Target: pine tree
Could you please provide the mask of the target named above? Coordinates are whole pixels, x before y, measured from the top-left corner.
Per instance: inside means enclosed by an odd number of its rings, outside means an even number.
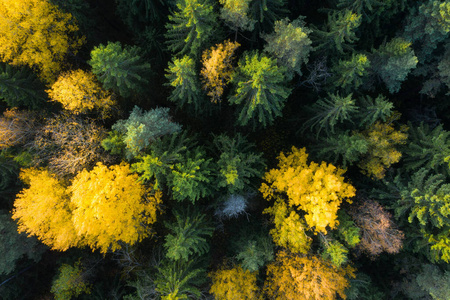
[[[167,249],[166,257],[175,261],[182,260],[186,262],[194,256],[201,256],[209,251],[209,245],[207,238],[211,237],[214,229],[208,221],[205,214],[195,209],[185,209],[181,210],[174,210],[175,221],[170,223],[165,221],[165,226],[169,229],[170,233],[166,235],[164,247]]]
[[[360,109],[358,117],[359,121],[358,122],[360,127],[365,127],[373,125],[377,121],[381,121],[385,122],[393,115],[394,111],[392,110],[394,106],[392,102],[391,102],[382,95],[378,95],[375,99],[369,96],[363,96],[358,99]]]
[[[0,64],[0,98],[11,108],[26,107],[30,109],[36,110],[45,106],[47,98],[46,94],[44,92],[44,85],[39,81],[35,75],[25,68],[14,68],[8,64]]]
[[[224,20],[227,25],[234,31],[244,30],[253,31],[254,27],[256,21],[252,19],[249,15],[250,9],[250,4],[253,0],[219,0],[220,4],[222,4],[220,18]]]
[[[276,60],[270,58],[257,52],[247,52],[239,62],[238,68],[231,80],[235,88],[233,93],[228,100],[232,104],[236,104],[241,106],[238,118],[238,124],[244,126],[251,122],[255,128],[258,123],[261,127],[265,127],[273,122],[275,117],[281,116],[284,105],[290,93],[290,89],[284,85],[286,68],[282,67],[278,67]]]
[[[173,87],[169,100],[176,103],[179,109],[185,108],[186,106],[191,107],[196,115],[200,114],[204,109],[204,105],[203,101],[206,102],[202,94],[200,83],[195,66],[195,60],[186,55],[180,59],[174,58],[173,63],[169,62],[168,70],[166,68],[166,78],[170,81],[166,85]]]
[[[346,9],[341,11],[335,11],[328,15],[328,21],[324,30],[317,29],[313,31],[315,50],[320,50],[324,52],[328,51],[335,52],[336,50],[343,55],[344,50],[353,50],[351,44],[359,40],[355,33],[361,23],[361,15],[358,14]]]
[[[217,16],[214,10],[213,5],[210,0],[177,0],[176,5],[177,9],[169,16],[169,21],[166,25],[167,32],[165,36],[167,40],[168,48],[175,56],[187,54],[192,54],[194,57],[199,55],[200,51],[211,43],[211,40],[214,39],[217,29]]]
[[[370,66],[370,62],[366,55],[353,53],[350,60],[339,60],[339,63],[335,65],[332,69],[335,79],[333,83],[337,88],[341,87],[343,89],[347,91],[352,91],[357,89],[364,83],[364,79]]]
[[[110,89],[118,93],[123,97],[129,97],[134,94],[139,94],[143,92],[148,82],[148,76],[151,71],[150,64],[144,61],[140,54],[141,50],[135,46],[125,46],[124,48],[120,42],[113,43],[109,42],[106,46],[102,44],[94,48],[91,52],[91,58],[88,62],[91,66],[93,72],[106,89]]]
[[[275,21],[279,20],[283,18],[289,14],[289,10],[287,8],[287,0],[253,0],[250,4],[250,10],[249,14],[252,20],[256,21],[255,25],[256,33],[260,34],[262,32],[268,32],[272,31]]]

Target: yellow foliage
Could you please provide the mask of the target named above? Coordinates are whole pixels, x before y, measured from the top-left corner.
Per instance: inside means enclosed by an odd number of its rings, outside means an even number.
[[[234,52],[241,45],[236,42],[225,41],[224,43],[216,45],[216,47],[204,51],[202,57],[203,68],[201,70],[201,74],[203,78],[204,87],[208,92],[207,94],[212,97],[212,102],[216,103],[221,101],[221,97],[224,91],[225,86],[229,83],[233,70],[231,65]]]
[[[80,238],[77,234],[73,225],[72,220],[70,197],[65,186],[46,170],[40,170],[31,168],[22,170],[20,177],[29,187],[21,191],[15,200],[13,212],[13,219],[17,220],[19,225],[18,231],[37,236],[43,243],[55,250],[66,251],[69,247],[81,245]]]
[[[57,80],[47,92],[52,101],[60,102],[64,108],[75,113],[84,113],[96,109],[100,109],[105,114],[115,103],[110,93],[102,89],[101,85],[98,83],[94,74],[80,70],[71,71],[60,75]]]
[[[222,268],[209,274],[212,279],[212,285],[210,291],[214,296],[215,299],[220,300],[243,300],[248,299],[253,300],[258,299],[259,289],[256,284],[257,277],[257,272],[250,272],[249,270],[245,270],[240,266],[236,266],[231,269],[227,269],[224,265]]]
[[[359,166],[367,175],[377,179],[381,179],[384,177],[386,169],[390,167],[394,163],[398,162],[402,155],[395,147],[401,144],[405,144],[408,136],[406,132],[409,128],[403,124],[399,130],[395,130],[391,122],[391,120],[385,123],[377,122],[370,127],[364,134],[366,141],[368,142],[369,148],[365,159],[360,162]]]
[[[62,67],[62,63],[66,55],[69,51],[76,52],[83,42],[83,39],[75,39],[68,36],[79,30],[71,14],[61,12],[56,5],[51,4],[48,0],[0,0],[0,56],[2,61],[10,63],[14,65],[27,65],[33,68],[38,68],[40,72],[40,76],[49,83],[53,82]]]
[[[355,189],[352,185],[345,183],[343,175],[345,171],[330,164],[323,162],[320,165],[314,162],[307,164],[307,156],[305,148],[299,149],[292,147],[292,152],[286,155],[282,152],[278,158],[278,168],[269,170],[264,177],[268,184],[263,183],[260,189],[265,199],[270,200],[274,197],[274,193],[285,193],[288,198],[287,206],[301,209],[306,212],[305,217],[306,223],[317,232],[327,233],[326,227],[329,226],[332,230],[338,225],[337,216],[337,212],[343,199],[355,196]]]
[[[104,254],[110,249],[114,251],[121,248],[120,242],[128,244],[133,244],[150,235],[149,229],[145,226],[155,223],[159,203],[160,205],[162,194],[158,190],[154,195],[150,195],[143,185],[138,181],[138,174],[131,174],[129,165],[125,163],[108,167],[100,163],[90,171],[84,170],[77,175],[69,189],[72,193],[71,202],[74,207],[73,220],[76,231],[83,236],[86,243],[93,249],[99,249]]]
[[[278,197],[274,205],[263,212],[273,215],[275,227],[270,232],[276,245],[278,245],[289,249],[293,252],[306,254],[309,250],[312,239],[305,234],[306,225],[300,217],[292,208],[288,208],[284,200]]]
[[[349,280],[345,277],[355,277],[354,270],[350,265],[343,268],[338,268],[316,256],[309,257],[290,254],[285,251],[281,251],[277,256],[276,261],[268,265],[267,270],[267,278],[265,284],[265,291],[269,298],[276,300],[310,300],[314,299],[321,300],[335,300],[338,293],[341,298],[346,299],[345,290],[349,285]]]

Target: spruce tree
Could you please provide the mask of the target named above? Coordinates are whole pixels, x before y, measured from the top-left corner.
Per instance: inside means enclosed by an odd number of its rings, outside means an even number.
[[[333,83],[337,88],[341,88],[347,91],[353,91],[359,88],[364,82],[364,78],[367,74],[367,70],[370,66],[370,62],[366,55],[353,53],[353,54],[350,60],[339,60],[339,63],[334,66],[332,70],[334,74],[335,79]]]

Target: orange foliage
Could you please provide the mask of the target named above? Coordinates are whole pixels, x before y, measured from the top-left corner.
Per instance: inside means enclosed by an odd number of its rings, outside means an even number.
[[[329,300],[336,299],[337,293],[343,299],[347,298],[343,291],[349,286],[349,280],[345,277],[355,277],[354,270],[350,265],[343,268],[338,268],[316,256],[309,257],[290,254],[285,251],[281,251],[278,255],[276,261],[268,265],[267,270],[267,278],[265,284],[265,291],[269,299],[282,300],[310,300],[314,299],[321,300]]]
[[[264,177],[268,184],[263,183],[260,189],[265,199],[270,200],[278,193],[286,194],[288,198],[287,207],[297,207],[306,212],[305,217],[306,223],[317,232],[327,233],[326,227],[328,226],[332,229],[336,228],[338,224],[337,217],[337,212],[343,199],[355,196],[355,189],[352,185],[345,183],[343,175],[345,171],[330,164],[323,162],[320,165],[314,162],[307,164],[307,156],[305,148],[299,149],[292,147],[292,152],[287,155],[281,153],[279,158],[278,168],[269,170]]]

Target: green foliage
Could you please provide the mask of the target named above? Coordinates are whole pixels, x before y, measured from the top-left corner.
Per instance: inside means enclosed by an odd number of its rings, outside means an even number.
[[[253,31],[254,27],[256,21],[251,19],[248,14],[249,14],[250,3],[254,1],[251,0],[218,0],[222,4],[220,18],[224,20],[227,25],[233,30],[246,30]]]
[[[176,103],[180,109],[187,105],[193,106],[195,114],[199,114],[201,112],[203,96],[202,97],[201,87],[195,67],[195,61],[189,56],[185,55],[180,59],[174,58],[173,63],[169,61],[169,68],[165,70],[167,71],[166,78],[170,81],[166,85],[173,87],[169,100]]]
[[[433,299],[437,300],[441,300],[450,299],[450,288],[449,284],[450,280],[450,272],[447,271],[443,272],[435,265],[426,264],[422,266],[422,270],[415,278],[411,283],[417,285],[421,289],[428,295]],[[412,298],[413,295],[407,295]]]
[[[257,153],[253,151],[255,145],[247,141],[248,140],[239,133],[232,138],[225,135],[224,134],[214,137],[213,143],[215,147],[214,151],[219,156],[217,160],[218,173],[217,186],[220,187],[226,188],[228,193],[232,194],[241,192],[248,187],[252,178],[261,178],[265,164],[261,153]]]
[[[284,85],[286,68],[277,66],[277,61],[266,56],[262,55],[257,52],[247,52],[239,62],[237,71],[233,75],[231,81],[235,87],[233,95],[229,99],[229,103],[240,105],[241,109],[238,118],[238,124],[242,126],[246,125],[251,121],[254,128],[258,123],[263,127],[272,124],[274,118],[282,115],[282,110],[291,90]]]
[[[334,66],[332,70],[335,75],[334,85],[338,88],[340,87],[346,90],[354,90],[361,86],[364,82],[364,78],[367,74],[367,70],[370,66],[370,62],[366,55],[353,53],[350,60],[339,60],[338,64]]]
[[[360,40],[356,35],[356,31],[361,23],[361,15],[352,12],[351,10],[346,9],[341,11],[335,11],[328,15],[328,21],[324,30],[317,29],[313,31],[313,36],[315,36],[315,50],[328,51],[334,52],[337,50],[340,54],[344,53],[344,50],[352,50],[352,46],[348,45]]]
[[[187,261],[196,255],[203,255],[209,251],[209,245],[207,238],[212,236],[214,229],[210,224],[206,218],[206,215],[197,210],[183,209],[185,210],[176,210],[173,212],[176,220],[171,223],[165,222],[165,226],[172,232],[165,236],[165,242],[164,246],[167,251],[166,256],[171,259],[176,261],[181,260]]]
[[[382,45],[378,49],[374,51],[374,55],[372,67],[374,71],[383,81],[391,94],[399,91],[401,87],[401,83],[405,80],[408,74],[416,67],[418,60],[413,49],[411,47],[411,43],[401,38],[393,38],[391,41]]]
[[[175,56],[187,54],[198,56],[201,50],[211,43],[211,40],[215,37],[215,33],[218,25],[217,16],[214,10],[212,2],[209,0],[177,0],[176,5],[177,9],[169,16],[169,21],[166,25],[167,32],[165,36],[167,40],[168,48]]]
[[[0,151],[0,191],[3,191],[7,189],[17,180],[19,171],[18,166],[15,162],[5,150]]]
[[[347,130],[346,132],[329,135],[324,139],[320,145],[319,153],[327,158],[335,164],[339,162],[344,168],[354,164],[356,162],[368,151],[369,144],[362,134],[358,133],[354,133],[350,134]]]
[[[206,270],[196,266],[196,260],[191,260],[187,261],[181,260],[175,261],[166,259],[162,261],[160,265],[157,268],[156,277],[154,281],[156,285],[156,290],[161,296],[161,300],[199,299],[201,294],[199,288],[206,280],[205,273],[206,275]]]
[[[339,242],[335,240],[331,240],[333,241],[327,241],[325,244],[325,248],[323,252],[322,251],[322,256],[325,260],[329,260],[334,266],[338,268],[340,267],[348,261],[348,255],[347,257],[348,249],[345,247]]]
[[[328,94],[328,98],[318,100],[312,105],[311,109],[315,115],[303,124],[303,129],[309,128],[316,131],[318,136],[323,128],[327,133],[330,132],[334,133],[334,128],[337,123],[341,123],[345,121],[351,121],[351,115],[357,113],[359,109],[352,97],[352,94],[343,97],[338,94]]]
[[[59,269],[59,272],[52,284],[51,291],[55,296],[55,300],[69,300],[73,297],[78,297],[80,294],[87,293],[89,294],[91,289],[90,285],[85,280],[82,266],[80,260],[72,266],[67,264],[62,264]]]
[[[386,299],[386,295],[382,292],[376,287],[374,285],[371,278],[367,274],[363,273],[356,273],[356,277],[350,280],[350,286],[346,289],[345,294],[347,296],[347,300],[362,300],[360,299],[369,300],[373,300]]]
[[[143,60],[140,54],[141,50],[135,46],[127,46],[123,47],[120,42],[113,43],[109,42],[106,46],[102,44],[94,48],[91,52],[91,60],[88,61],[92,68],[92,73],[94,73],[105,89],[110,89],[118,93],[123,97],[128,97],[134,94],[142,93],[148,82],[147,78],[150,72],[150,65]]]
[[[128,160],[136,156],[144,149],[157,139],[162,136],[176,132],[181,130],[181,125],[171,121],[171,117],[169,115],[169,108],[156,108],[146,112],[136,106],[135,106],[127,120],[119,120],[112,126],[112,130],[123,136],[123,143],[126,145],[125,154]],[[109,138],[110,143],[114,142],[117,143],[118,135],[114,134]],[[120,144],[117,146],[110,146],[113,148],[120,148]],[[106,142],[106,146],[108,146],[108,142]]]
[[[124,155],[125,153],[126,144],[124,142],[124,135],[118,132],[118,131],[113,130],[109,132],[108,133],[108,137],[102,140],[101,145],[104,149],[114,155]]]
[[[17,69],[12,67],[8,64],[0,64],[0,99],[7,103],[10,108],[19,107],[27,107],[35,110],[41,108],[45,103],[47,99],[43,85],[33,73],[24,68]]]
[[[407,169],[416,171],[423,167],[430,170],[433,170],[437,173],[449,175],[450,174],[448,166],[445,160],[450,154],[450,132],[444,130],[442,124],[437,126],[433,129],[427,124],[421,123],[418,127],[410,126],[409,135],[409,144],[404,148],[403,152],[405,156],[404,162]]]
[[[201,198],[209,196],[213,190],[211,185],[212,179],[210,175],[212,172],[212,168],[211,159],[205,158],[205,153],[199,148],[197,148],[192,151],[188,151],[182,162],[173,164],[172,170],[167,179],[168,185],[171,189],[173,199],[179,201],[188,200],[194,203]]]
[[[35,261],[36,262],[40,260],[42,254],[46,249],[39,244],[37,239],[33,237],[28,238],[25,233],[19,234],[17,224],[12,220],[10,215],[6,211],[0,210],[0,250],[2,254],[2,258],[0,261],[0,275],[6,275],[14,271],[16,264],[21,258],[26,257]]]
[[[117,4],[117,13],[129,28],[134,31],[145,24],[152,22],[157,22],[161,20],[163,16],[161,14],[162,8],[165,4],[165,1],[159,0],[114,0]]]
[[[253,0],[250,4],[250,10],[249,14],[252,20],[256,20],[258,22],[255,24],[256,32],[271,32],[274,25],[274,22],[281,19],[289,13],[289,10],[286,8],[288,0]]]
[[[357,227],[351,218],[344,210],[340,210],[338,213],[339,226],[338,229],[338,236],[345,241],[345,242],[348,246],[352,248],[359,244],[360,240],[360,228]]]
[[[265,51],[273,55],[277,58],[278,63],[286,67],[288,72],[291,73],[295,72],[300,75],[302,75],[301,68],[302,64],[306,64],[308,61],[309,55],[312,50],[311,41],[308,36],[311,32],[311,30],[305,27],[305,23],[301,17],[291,22],[287,19],[275,21],[274,30],[273,34],[263,35],[263,37],[267,43],[264,48]]]
[[[378,95],[375,99],[369,96],[364,96],[358,99],[360,103],[359,123],[359,126],[372,126],[375,122],[380,121],[386,122],[393,113],[393,103],[391,102],[382,95]]]

